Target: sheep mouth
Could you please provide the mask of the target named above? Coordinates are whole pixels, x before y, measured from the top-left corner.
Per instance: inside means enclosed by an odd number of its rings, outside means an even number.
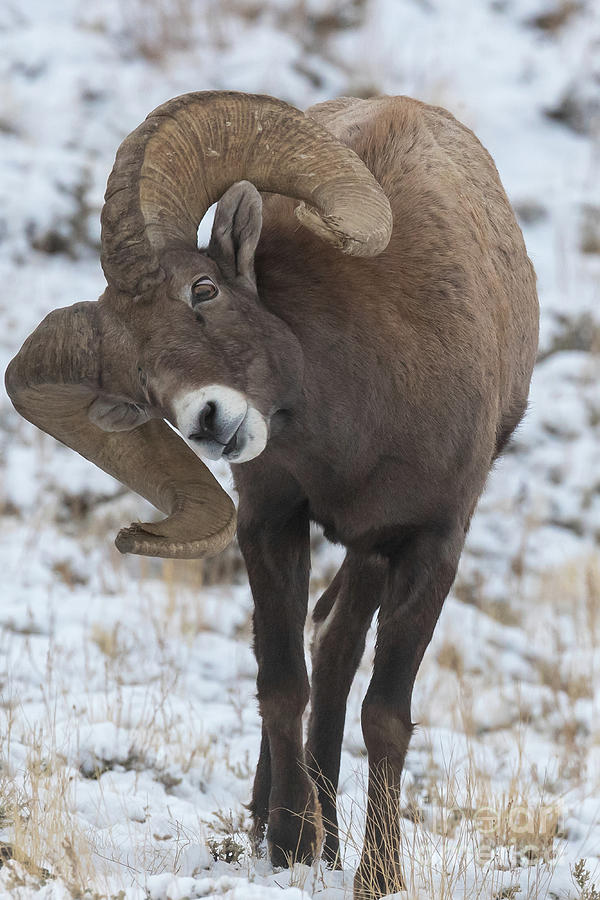
[[[227,457],[238,449],[238,438],[243,422],[238,427],[228,442],[224,445],[223,454],[224,457]]]
[[[269,435],[269,420],[253,407],[249,406],[245,415],[234,432],[228,439],[226,443],[200,432],[191,433],[188,439],[192,447],[199,456],[215,461],[221,458],[230,463],[238,463],[245,462],[259,455],[264,449],[267,443]]]
[[[189,435],[189,440],[194,442],[202,447],[211,449],[211,456],[215,455],[215,458],[226,457],[238,450],[240,431],[245,420],[244,419],[226,443],[220,440],[216,437],[209,437],[203,432],[196,432]]]

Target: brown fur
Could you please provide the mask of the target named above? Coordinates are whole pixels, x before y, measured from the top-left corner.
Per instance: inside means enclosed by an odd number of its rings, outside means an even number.
[[[103,304],[116,336],[110,346],[127,345],[128,385],[143,374],[143,389],[120,391],[148,414],[170,417],[174,391],[217,382],[244,392],[270,421],[270,439],[261,456],[234,468],[239,497],[238,534],[255,602],[254,626],[263,735],[251,806],[257,839],[266,828],[273,863],[286,865],[290,857],[309,859],[318,850],[320,810],[326,828],[325,857],[339,864],[335,799],[347,696],[374,612],[380,610],[373,677],[363,705],[362,723],[370,768],[365,845],[355,885],[355,898],[371,900],[400,884],[398,801],[400,775],[412,728],[410,702],[416,673],[455,575],[469,521],[492,464],[524,413],[537,344],[537,303],[534,274],[519,229],[491,159],[471,132],[445,111],[403,97],[332,101],[308,112],[358,153],[388,195],[394,215],[394,231],[387,249],[376,258],[347,257],[300,225],[294,214],[295,201],[278,195],[264,196],[262,232],[259,197],[250,185],[234,187],[221,199],[209,251],[173,250],[159,260],[166,279],[145,303],[109,290]],[[306,754],[303,747],[302,715],[310,695],[302,642],[309,583],[309,522],[321,523],[327,537],[348,547],[346,562],[314,612],[323,627],[313,649],[312,703]],[[220,289],[220,298],[193,311],[186,300],[195,277],[209,275]]]
[[[259,297],[266,308],[287,324],[302,347],[304,370],[301,398],[260,457],[236,470],[235,479],[240,494],[239,533],[257,606],[256,637],[261,704],[275,690],[279,699],[274,715],[264,717],[264,738],[252,806],[259,826],[268,819],[270,846],[290,849],[293,839],[272,820],[273,805],[295,802],[299,785],[287,791],[285,781],[302,757],[301,744],[287,746],[288,762],[277,759],[277,769],[289,773],[279,782],[272,765],[280,745],[269,738],[286,717],[299,723],[301,711],[291,697],[306,696],[301,632],[306,607],[308,520],[322,523],[327,536],[346,545],[349,554],[341,575],[316,607],[315,619],[322,622],[340,596],[334,619],[315,653],[307,765],[315,773],[327,828],[325,854],[335,863],[338,845],[334,803],[346,698],[374,609],[380,608],[375,674],[363,707],[363,728],[370,761],[369,821],[355,895],[362,898],[386,892],[399,863],[390,849],[398,840],[397,818],[384,814],[376,783],[384,760],[391,796],[395,796],[411,729],[410,700],[414,678],[454,575],[471,515],[493,461],[524,413],[537,343],[537,305],[534,274],[519,230],[492,161],[472,133],[445,111],[405,98],[385,98],[373,101],[334,101],[311,112],[362,157],[390,198],[395,222],[392,240],[381,257],[360,260],[343,257],[297,225],[292,214],[294,201],[274,195],[265,198],[263,227],[255,263]],[[286,684],[288,703],[283,702],[280,685]],[[308,785],[299,795],[309,803]]]
[[[271,426],[263,454],[234,468],[239,497],[238,534],[255,602],[254,629],[263,735],[251,806],[257,839],[266,828],[273,863],[286,865],[291,857],[309,859],[319,850],[321,810],[326,832],[324,856],[339,865],[335,800],[347,696],[375,610],[379,623],[373,676],[363,704],[362,727],[369,758],[369,782],[364,850],[355,883],[356,900],[371,900],[400,887],[398,800],[401,772],[412,729],[410,710],[414,679],[456,571],[469,522],[491,466],[524,413],[537,344],[537,303],[534,275],[521,234],[492,161],[473,134],[444,110],[401,97],[332,101],[308,112],[361,157],[389,198],[395,225],[389,247],[375,259],[345,256],[301,225],[293,213],[297,201],[273,194],[265,196],[261,231],[261,199],[253,186],[240,181],[220,201],[209,249],[200,253],[182,243],[160,250],[173,229],[173,210],[192,204],[181,220],[194,237],[195,212],[205,201],[192,199],[199,161],[167,116],[182,155],[181,197],[174,178],[154,178],[157,240],[147,254],[145,218],[138,216],[139,186],[119,164],[108,188],[104,241],[126,272],[121,281],[108,264],[109,288],[87,317],[94,327],[93,367],[72,353],[62,331],[81,314],[74,310],[52,314],[6,377],[15,397],[24,371],[33,386],[61,376],[78,402],[60,430],[44,423],[51,415],[31,419],[144,493],[145,469],[152,469],[152,502],[170,513],[173,496],[178,510],[190,482],[198,498],[192,512],[204,529],[189,552],[221,547],[232,521],[229,506],[222,503],[220,540],[205,540],[216,496],[196,458],[194,468],[180,453],[173,478],[167,464],[175,436],[163,423],[147,423],[148,418],[174,419],[174,396],[215,383],[243,392]],[[346,562],[315,609],[312,698],[307,748],[303,748],[302,716],[310,695],[303,643],[309,584],[311,520],[347,548]],[[158,540],[165,523],[145,527],[143,543],[129,533],[123,549],[174,555],[187,553],[181,534]],[[331,174],[347,218],[360,222],[350,198],[366,172],[350,154],[349,175]],[[311,157],[300,174],[317,198],[332,154],[319,156],[318,136],[311,135]],[[212,278],[219,297],[192,309],[191,287],[198,278]],[[132,441],[100,439],[97,427],[151,438],[128,459]],[[121,147],[120,158],[142,166],[137,132]],[[190,114],[211,101],[207,94],[172,101]],[[170,164],[170,144],[155,141],[151,147]],[[248,101],[228,95],[217,102],[247,109]],[[134,227],[119,229],[123,204],[130,211]],[[230,171],[218,158],[218,185],[226,183]],[[296,183],[273,162],[284,188]],[[296,110],[292,117],[302,137],[306,122]],[[181,531],[191,519],[170,517]],[[383,209],[378,187],[367,192]],[[139,134],[160,128],[154,119]],[[148,256],[147,279],[139,267]]]

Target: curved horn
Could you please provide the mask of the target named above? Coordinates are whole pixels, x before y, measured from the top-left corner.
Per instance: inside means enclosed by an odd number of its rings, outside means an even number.
[[[102,263],[107,279],[121,291],[136,295],[152,289],[164,279],[159,256],[166,249],[197,246],[197,226],[211,204],[217,201],[232,184],[243,179],[251,181],[259,190],[279,193],[304,201],[295,212],[304,225],[346,253],[371,257],[385,249],[391,236],[392,216],[389,201],[369,170],[353,151],[341,143],[320,124],[292,106],[271,97],[230,92],[203,92],[184,94],[158,107],[121,144],[108,183],[102,215]]]
[[[120,551],[153,556],[187,558],[215,555],[233,539],[236,523],[235,509],[231,500],[199,459],[163,420],[153,420],[131,431],[106,433],[88,421],[88,408],[101,392],[98,348],[102,334],[97,303],[79,303],[50,313],[26,341],[6,371],[6,389],[17,411],[28,420],[85,457],[144,497],[168,517],[157,523],[135,523],[119,532],[115,544]]]

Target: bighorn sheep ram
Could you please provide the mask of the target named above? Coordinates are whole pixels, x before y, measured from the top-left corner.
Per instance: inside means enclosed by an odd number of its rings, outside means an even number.
[[[115,540],[120,551],[167,557],[196,557],[220,552],[237,529],[235,507],[197,456],[230,460],[239,497],[237,531],[255,602],[254,624],[262,740],[251,805],[257,835],[266,834],[274,865],[316,854],[325,823],[324,857],[334,865],[339,860],[335,800],[347,696],[375,610],[379,614],[373,674],[361,711],[369,764],[366,833],[354,891],[361,900],[379,897],[400,885],[398,786],[411,731],[411,697],[414,679],[457,568],[469,522],[489,471],[524,413],[537,343],[537,304],[534,271],[493,162],[473,134],[446,111],[405,97],[344,98],[314,106],[305,114],[274,98],[226,92],[185,94],[160,106],[122,142],[108,183],[102,215],[102,262],[108,285],[101,298],[51,312],[7,368],[7,390],[19,413],[135,490],[168,516],[162,521],[125,527]],[[309,580],[309,522],[348,548],[344,563],[315,607],[311,707],[306,748],[301,720],[310,695],[303,643]],[[210,205],[219,200],[208,249],[197,249],[197,227]]]

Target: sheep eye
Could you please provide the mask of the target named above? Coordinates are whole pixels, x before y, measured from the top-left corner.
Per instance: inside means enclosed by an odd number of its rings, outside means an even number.
[[[209,277],[203,277],[198,279],[192,284],[191,291],[191,299],[192,307],[194,307],[198,304],[215,298],[219,292],[218,289]]]

